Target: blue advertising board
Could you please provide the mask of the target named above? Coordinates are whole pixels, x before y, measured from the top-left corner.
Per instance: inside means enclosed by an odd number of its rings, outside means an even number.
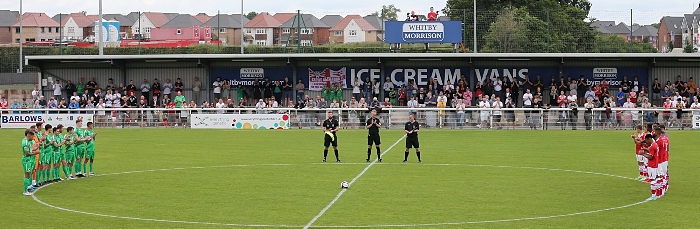
[[[528,76],[531,82],[535,83],[538,75],[539,75],[542,82],[545,87],[549,86],[551,82],[551,78],[554,77],[558,80],[559,76],[559,68],[507,68],[499,67],[497,68],[475,68],[474,70],[476,81],[474,82],[479,82],[484,83],[489,77],[493,82],[497,77],[503,80],[506,78],[510,79],[511,82],[517,80],[521,82],[525,80]]]
[[[261,81],[268,77],[271,81],[284,81],[284,77],[289,77],[290,83],[293,79],[292,76],[293,73],[292,68],[211,68],[211,80],[210,84],[214,82],[218,76],[223,80],[229,80],[232,86],[243,85],[247,86],[251,86],[256,78]]]
[[[570,76],[574,79],[578,79],[582,74],[588,81],[588,85],[597,85],[604,79],[610,84],[611,88],[618,88],[621,84],[622,81],[625,75],[628,81],[633,81],[636,76],[639,82],[640,87],[644,86],[648,88],[648,68],[636,68],[632,67],[614,68],[604,68],[582,67],[576,68],[564,68],[564,76]]]
[[[385,24],[385,42],[394,44],[403,43],[462,43],[462,21],[387,21]]]

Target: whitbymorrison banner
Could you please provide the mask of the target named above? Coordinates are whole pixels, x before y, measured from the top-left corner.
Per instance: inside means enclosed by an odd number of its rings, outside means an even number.
[[[288,129],[290,125],[289,123],[290,119],[289,114],[192,114],[190,119],[191,129]]]
[[[92,122],[94,118],[92,114],[2,114],[1,121],[1,128],[16,128],[25,129],[34,124],[38,122],[42,122],[46,124],[50,124],[55,127],[59,124],[61,124],[66,127],[75,126],[76,122],[81,117],[83,121],[83,128],[87,126],[87,122]]]

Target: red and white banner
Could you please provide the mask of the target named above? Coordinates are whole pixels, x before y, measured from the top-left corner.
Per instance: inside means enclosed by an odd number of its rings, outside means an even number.
[[[346,66],[337,70],[329,69],[331,68],[326,68],[320,71],[315,71],[309,67],[309,90],[314,91],[321,91],[325,87],[331,86],[340,83],[340,88],[348,88],[346,80],[347,76],[346,71]]]

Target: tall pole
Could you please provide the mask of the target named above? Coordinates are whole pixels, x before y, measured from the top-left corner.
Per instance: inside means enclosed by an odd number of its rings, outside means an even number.
[[[138,20],[138,29],[139,33],[138,42],[138,53],[140,56],[141,52],[141,48],[140,43],[141,45],[141,40],[143,37],[143,32],[141,26],[141,13],[139,10],[138,15],[139,13]]]
[[[20,0],[20,8],[19,17],[20,15],[19,24],[19,34],[20,32],[19,39],[19,64],[18,73],[23,73],[23,57],[22,59],[23,53],[23,30],[22,26],[23,14],[23,2],[24,1]]]
[[[63,38],[62,35],[62,15],[63,14],[59,13],[59,55],[62,55],[63,40],[61,39]]]
[[[217,31],[218,29],[217,35],[218,39],[217,46],[217,53],[221,54],[220,53],[220,46],[221,42],[220,31],[221,31],[220,26],[220,11],[221,10],[217,11]]]
[[[240,20],[241,24],[241,36],[240,53],[243,54],[244,54],[244,35],[245,37],[244,30],[244,0],[241,0],[241,16]]]
[[[102,0],[99,0],[99,24],[98,29],[99,27],[98,33],[99,35],[98,36],[99,42],[98,40],[99,50],[99,54],[100,56],[104,55],[104,51],[103,34],[103,27],[104,27],[103,23],[102,4]]]
[[[477,31],[476,22],[477,18],[476,15],[477,9],[476,0],[473,0],[473,10],[474,8],[473,15],[473,46],[474,53],[477,53]]]
[[[296,19],[297,26],[296,30],[297,34],[297,52],[300,53],[301,51],[301,32],[300,27],[301,29],[300,20],[301,22],[300,15],[300,10],[297,10],[297,14]]]
[[[633,51],[633,45],[632,41],[633,37],[632,38],[633,32],[633,9],[630,9],[630,33],[628,42],[630,43],[630,53],[634,52]]]

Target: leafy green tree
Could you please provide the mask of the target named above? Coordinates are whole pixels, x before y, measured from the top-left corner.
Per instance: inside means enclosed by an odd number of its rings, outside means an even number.
[[[378,11],[371,14],[371,15],[378,16],[387,20],[395,21],[398,20],[398,15],[401,11],[400,9],[396,8],[394,4],[389,4],[391,5],[383,5],[381,11]]]
[[[692,53],[696,52],[692,41],[690,38],[687,38],[684,43],[683,52],[686,53]]]
[[[244,16],[247,18],[250,20],[251,20],[259,14],[253,11],[248,13]]]
[[[509,10],[500,14],[495,22],[490,25],[488,33],[485,36],[486,43],[482,52],[492,52],[505,53],[522,52],[525,45],[526,47],[527,39],[528,29],[520,18],[516,17],[515,11]]]

